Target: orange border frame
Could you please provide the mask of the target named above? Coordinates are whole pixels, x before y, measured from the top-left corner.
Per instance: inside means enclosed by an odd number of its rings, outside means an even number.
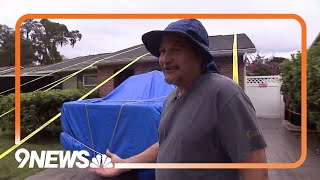
[[[307,152],[307,130],[306,132],[307,124],[307,90],[307,70],[306,65],[307,61],[306,54],[307,49],[306,46],[306,24],[302,17],[295,14],[26,14],[19,18],[15,27],[15,42],[16,40],[15,49],[15,103],[15,143],[20,144],[20,27],[23,22],[28,19],[40,19],[44,18],[53,19],[176,19],[187,18],[210,19],[293,19],[299,22],[301,26],[302,43],[301,88],[301,113],[302,117],[301,134],[302,132],[301,141],[301,155],[298,161],[291,163],[162,163],[147,163],[115,164],[115,167],[120,168],[194,168],[192,169],[201,168],[224,168],[222,169],[231,168],[250,168],[254,169],[261,168],[269,168],[273,169],[277,168],[281,169],[296,168],[302,165],[306,158]]]

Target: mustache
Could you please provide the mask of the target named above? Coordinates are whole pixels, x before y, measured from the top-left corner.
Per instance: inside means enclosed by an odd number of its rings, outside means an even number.
[[[179,68],[179,66],[178,65],[170,64],[165,64],[164,66],[163,64],[163,69],[172,69]]]

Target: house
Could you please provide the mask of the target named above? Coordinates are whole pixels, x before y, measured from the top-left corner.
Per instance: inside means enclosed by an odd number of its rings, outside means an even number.
[[[221,73],[222,74],[232,78],[233,74],[233,43],[234,35],[220,35],[216,36],[209,36],[210,45],[209,50],[213,56],[218,67]],[[136,74],[147,72],[153,70],[160,70],[157,58],[151,55],[144,57],[140,60],[111,80],[99,89],[100,96],[105,96],[114,89],[117,85],[130,76]],[[97,64],[97,72],[98,82],[102,82],[105,78],[110,76],[125,65],[132,61],[136,57],[148,52],[144,46],[133,51],[117,56],[112,59],[101,62]],[[251,41],[246,34],[237,34],[238,42],[237,41],[238,49],[238,53],[239,83],[242,88],[244,88],[245,70],[245,59],[247,53],[252,53],[256,52],[255,46]],[[137,46],[136,46],[131,48],[136,48],[140,46]],[[129,48],[125,50],[132,49]]]
[[[319,33],[316,38],[313,42],[310,47],[315,46],[315,45],[320,43],[320,33]]]
[[[21,92],[31,92],[43,87],[43,90],[47,89],[56,83],[59,79],[64,78],[86,67],[97,60],[102,59],[109,53],[104,53],[106,54],[102,54],[83,56],[70,59],[54,64],[45,66],[21,67],[20,73],[21,79]],[[76,89],[84,86],[87,87],[94,87],[96,84],[96,82],[88,84],[87,80],[86,76],[90,77],[94,74],[94,82],[96,79],[96,66],[85,69],[84,71],[78,73],[76,76],[72,77],[60,84],[55,87],[57,89]],[[15,67],[0,67],[0,94],[5,94],[14,93],[15,79]],[[83,85],[83,79],[85,79],[87,83]],[[51,86],[46,85],[51,84]]]
[[[20,82],[25,85],[21,86],[21,92],[28,92],[33,91],[46,85],[52,82],[53,82],[53,76],[49,76],[41,77],[44,75],[39,73],[33,73],[38,69],[41,67],[21,67],[20,69],[21,75]],[[13,66],[11,67],[1,67],[0,70],[0,85],[1,83],[0,90],[0,95],[4,95],[15,92],[14,88],[15,86],[15,67]],[[38,79],[35,83],[31,82],[35,80]]]
[[[119,70],[139,56],[149,52],[141,43],[140,45],[135,46],[112,53],[108,53],[84,56],[62,61],[62,62],[46,66],[27,68],[21,69],[21,79],[35,79],[40,76],[45,76],[41,83],[35,82],[27,85],[23,88],[21,88],[21,92],[29,92],[35,90],[38,86],[51,83],[60,79],[67,77],[73,73],[77,72],[77,74],[56,87],[60,89],[72,89],[84,87],[94,87]],[[233,35],[209,36],[210,45],[209,50],[211,54],[212,54],[219,69],[222,74],[232,78],[233,68]],[[157,58],[151,55],[147,55],[112,79],[99,89],[99,94],[101,97],[106,95],[126,79],[132,75],[144,73],[153,70],[161,70]],[[246,54],[256,52],[255,46],[246,34],[237,34],[239,79],[239,83],[242,88],[244,88],[245,71],[245,62]],[[0,74],[0,79],[5,78],[14,77],[14,71],[9,73]],[[95,62],[94,66],[86,67]],[[31,84],[37,84],[32,87]],[[13,79],[9,80],[12,81],[14,85]],[[81,69],[88,67],[84,70]]]

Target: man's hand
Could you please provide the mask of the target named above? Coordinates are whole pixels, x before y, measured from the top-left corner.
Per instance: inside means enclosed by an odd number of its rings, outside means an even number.
[[[94,173],[100,176],[105,177],[114,177],[118,176],[123,173],[129,171],[128,169],[118,169],[113,167],[111,168],[105,168],[101,167],[103,168],[93,168],[89,169],[89,171]],[[111,153],[108,149],[106,152],[106,154],[110,159],[111,157],[111,162],[114,166],[115,163],[126,163],[126,160],[121,158],[115,154]]]
[[[139,154],[136,155],[126,159],[123,159],[118,156],[115,154],[113,154],[107,150],[106,155],[111,158],[111,163],[155,163],[156,161],[159,147],[159,143],[157,142],[155,143],[147,149]],[[128,171],[131,169],[119,169],[112,167],[114,168],[97,168],[89,169],[89,171],[90,171],[104,177],[113,177],[118,176],[123,173]]]

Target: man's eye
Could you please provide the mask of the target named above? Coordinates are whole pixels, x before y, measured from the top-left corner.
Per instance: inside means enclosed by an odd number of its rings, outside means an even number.
[[[163,49],[159,50],[160,54],[166,53],[165,52],[165,50],[161,50]]]
[[[172,50],[176,52],[180,51],[182,49],[180,48],[173,48]]]

